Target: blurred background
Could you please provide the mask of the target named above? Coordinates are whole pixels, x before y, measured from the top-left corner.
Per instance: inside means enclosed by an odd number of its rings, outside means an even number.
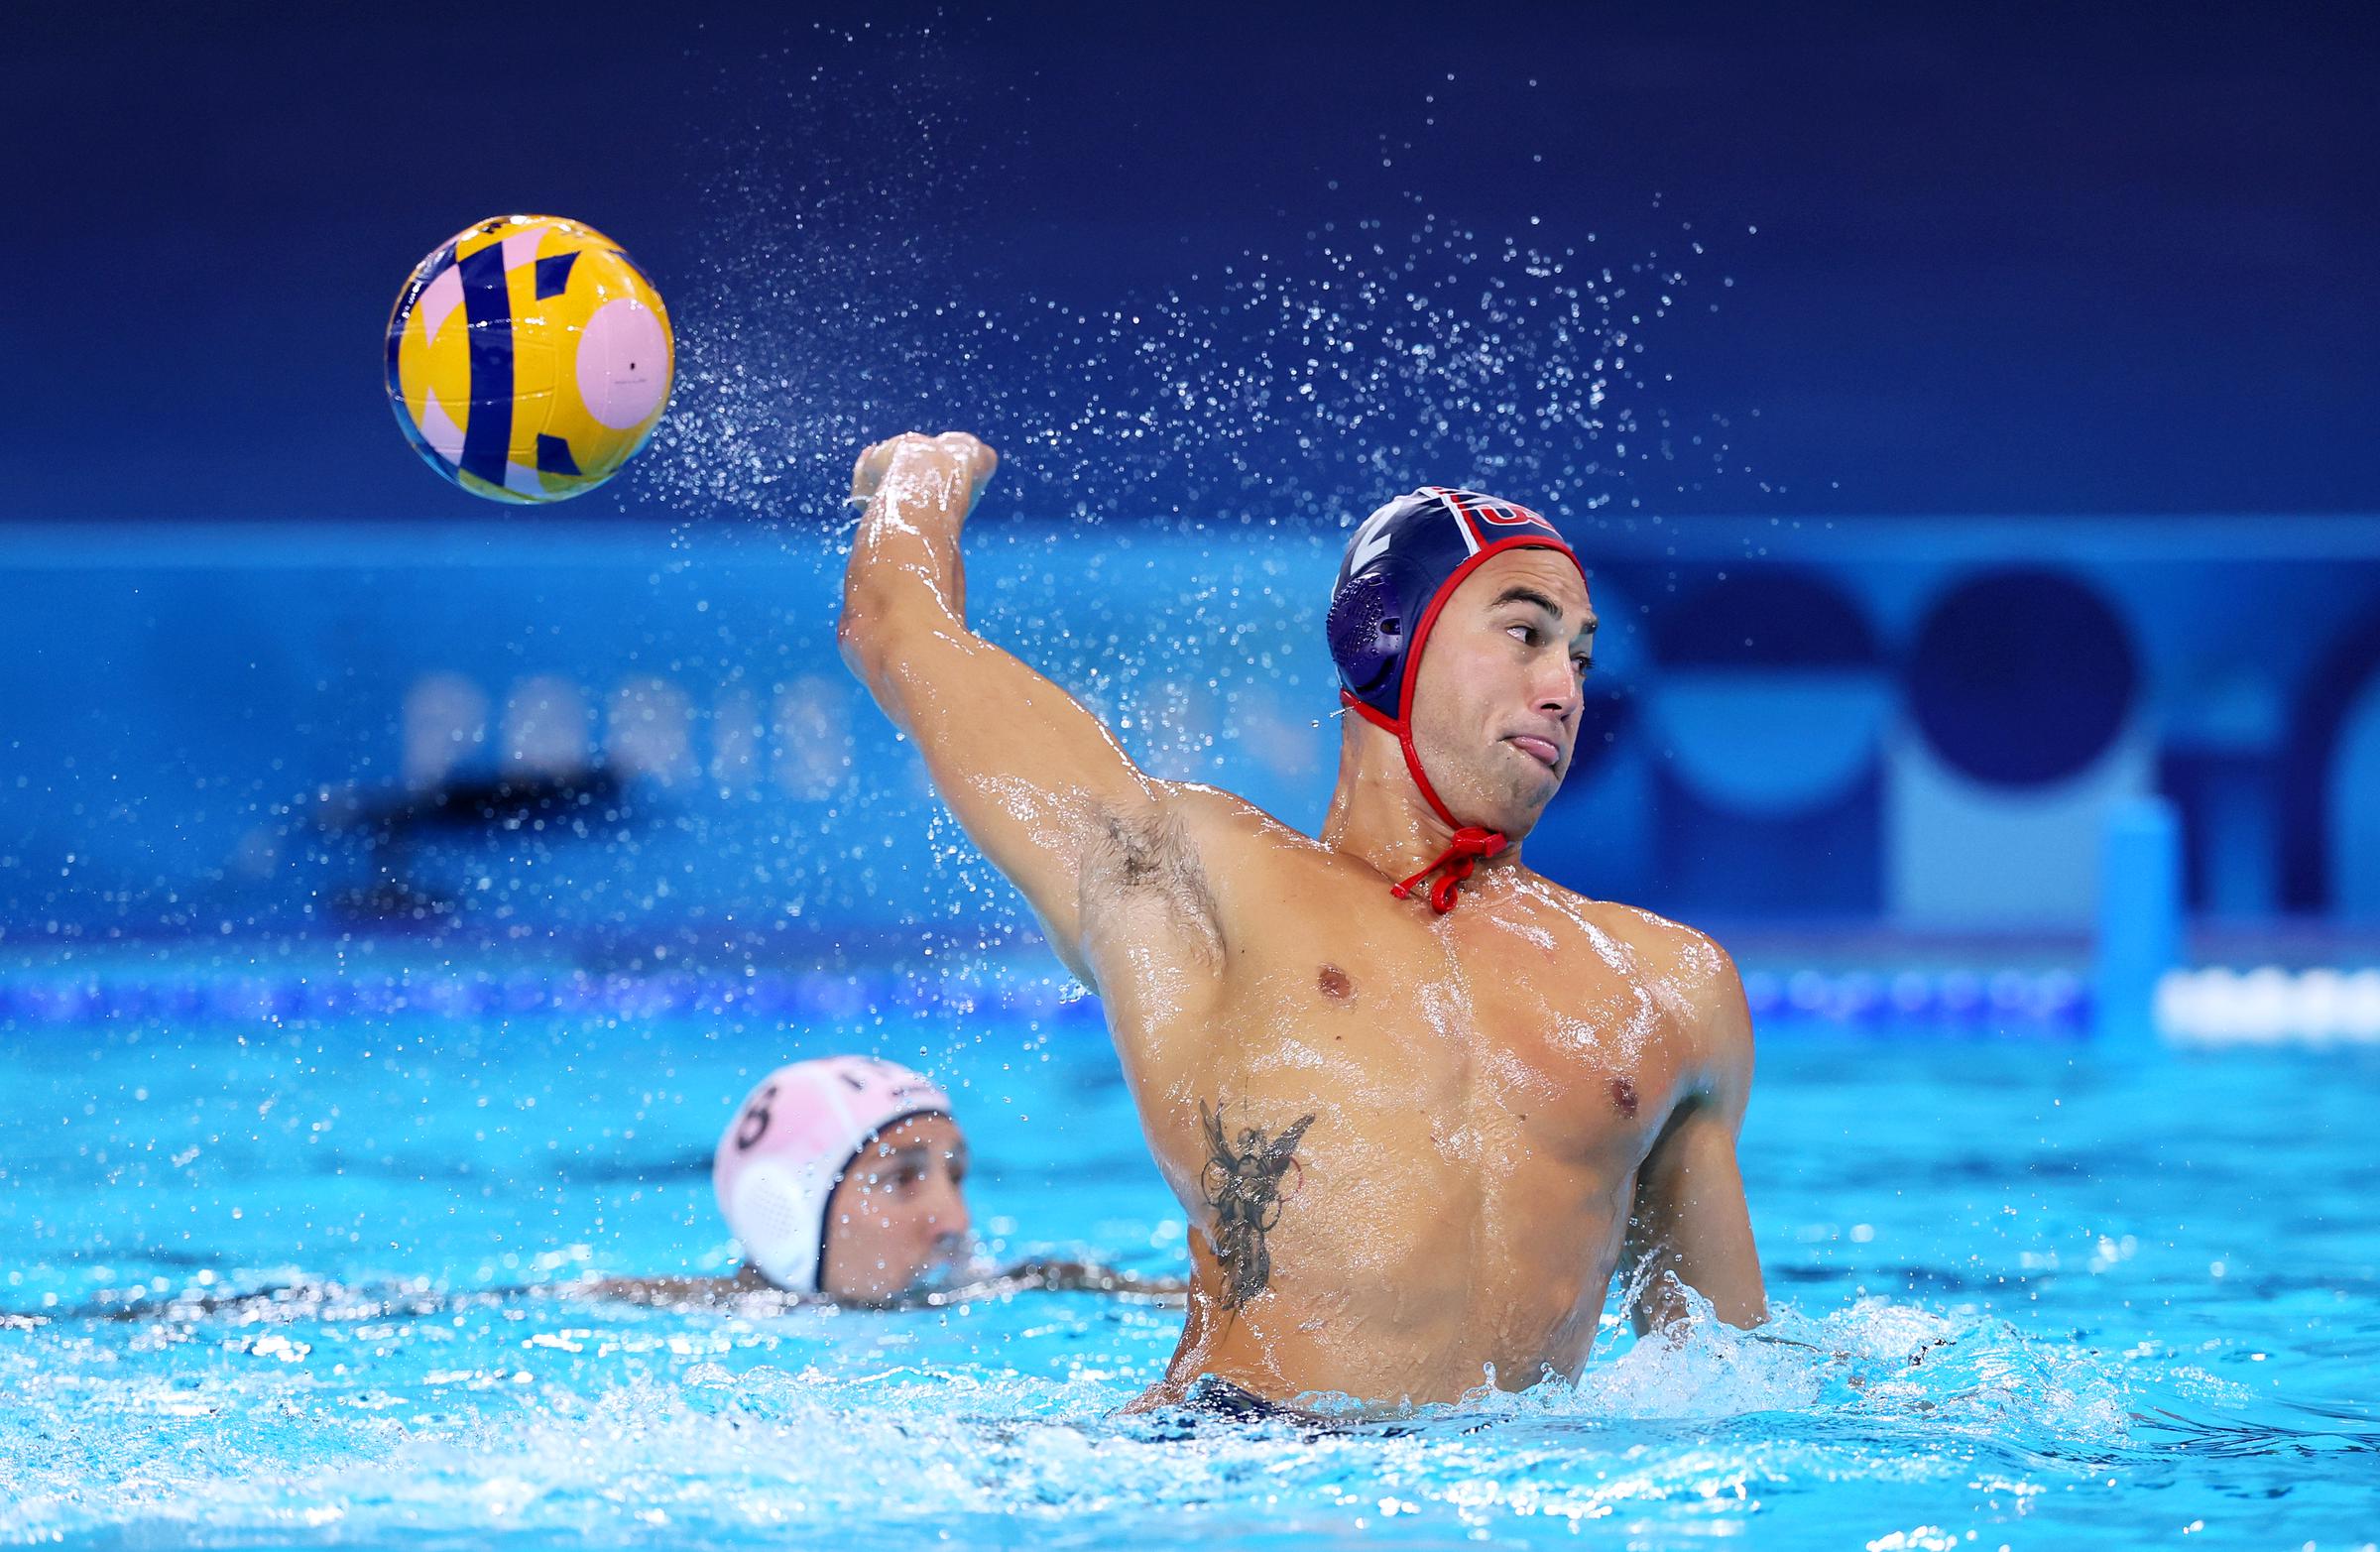
[[[924,951],[1036,966],[1029,917],[964,842],[831,650],[847,463],[864,441],[909,427],[976,429],[1008,460],[969,542],[976,622],[1101,709],[1152,770],[1241,789],[1301,828],[1318,823],[1337,748],[1320,614],[1345,526],[1416,483],[1471,484],[1556,511],[1589,560],[1605,631],[1578,769],[1528,853],[1553,878],[1703,924],[1738,948],[1758,1005],[1835,1015],[2080,1018],[2088,1002],[2111,815],[2171,823],[2143,889],[2170,865],[2192,964],[2304,978],[2380,963],[2380,312],[2371,296],[2374,29],[2353,8],[1489,6],[1409,22],[1338,10],[815,7],[649,10],[83,10],[35,20],[4,65],[12,173],[0,475],[0,926],[17,1016],[82,1016],[149,945],[201,939],[246,965],[370,943],[512,953],[638,977],[916,967]],[[467,222],[517,209],[576,216],[622,241],[672,307],[679,384],[656,441],[610,487],[557,509],[500,510],[441,483],[405,446],[380,384],[381,329],[411,265]]]

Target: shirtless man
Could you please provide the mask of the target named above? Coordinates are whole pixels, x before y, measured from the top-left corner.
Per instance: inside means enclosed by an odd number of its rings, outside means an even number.
[[[1683,1283],[1738,1327],[1764,1320],[1765,1296],[1734,1152],[1753,1066],[1748,1016],[1732,963],[1705,937],[1643,911],[1580,896],[1528,870],[1518,849],[1570,768],[1595,626],[1583,568],[1550,523],[1513,504],[1435,487],[1388,504],[1354,533],[1334,596],[1329,629],[1347,703],[1336,790],[1319,840],[1294,831],[1227,791],[1149,778],[1067,693],[967,628],[959,533],[998,460],[973,436],[900,435],[860,455],[852,495],[865,506],[848,571],[839,638],[848,662],[922,753],[936,786],[979,847],[1025,895],[1066,965],[1099,994],[1155,1161],[1191,1221],[1192,1294],[1178,1351],[1142,1404],[1281,1404],[1332,1392],[1380,1406],[1453,1400],[1488,1383],[1516,1389],[1584,1367],[1614,1270],[1628,1262],[1640,1332],[1683,1314]]]

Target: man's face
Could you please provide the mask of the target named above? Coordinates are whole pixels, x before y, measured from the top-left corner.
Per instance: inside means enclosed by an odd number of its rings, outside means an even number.
[[[1424,769],[1448,809],[1464,822],[1484,824],[1517,841],[1530,830],[1569,771],[1581,715],[1583,674],[1592,655],[1596,621],[1580,571],[1572,561],[1552,549],[1520,548],[1493,555],[1464,580],[1441,611],[1424,645],[1412,706],[1412,735]]]
[[[828,1204],[825,1252],[820,1280],[821,1290],[844,1298],[885,1299],[899,1295],[942,1267],[963,1261],[972,1248],[971,1220],[961,1191],[968,1164],[967,1143],[956,1124],[944,1116],[914,1117],[881,1133],[852,1163]]]

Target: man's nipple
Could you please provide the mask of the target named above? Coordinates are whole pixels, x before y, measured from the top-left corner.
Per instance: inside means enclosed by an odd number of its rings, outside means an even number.
[[[1624,1076],[1616,1076],[1610,1080],[1609,1091],[1612,1102],[1620,1114],[1626,1119],[1634,1119],[1638,1113],[1639,1103],[1635,1087],[1630,1079]]]
[[[1325,964],[1319,968],[1317,978],[1318,989],[1326,996],[1336,1000],[1346,1000],[1354,996],[1354,986],[1351,978],[1345,971],[1335,965]]]

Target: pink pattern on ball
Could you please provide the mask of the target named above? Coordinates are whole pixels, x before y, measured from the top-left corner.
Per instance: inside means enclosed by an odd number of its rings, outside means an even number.
[[[501,243],[503,268],[508,273],[534,262],[538,256],[538,250],[542,237],[553,228],[551,223],[538,223],[527,227],[503,239]]]
[[[658,410],[668,387],[669,345],[659,317],[633,298],[620,298],[600,305],[585,324],[576,353],[576,374],[580,395],[590,415],[602,425],[617,430],[630,429],[647,420]]]
[[[441,327],[464,300],[460,267],[451,265],[436,276],[421,292],[415,304],[415,312],[423,322],[425,343],[433,344]]]
[[[426,392],[423,412],[417,422],[422,438],[448,466],[459,466],[465,439],[465,430],[446,411],[435,392]]]

